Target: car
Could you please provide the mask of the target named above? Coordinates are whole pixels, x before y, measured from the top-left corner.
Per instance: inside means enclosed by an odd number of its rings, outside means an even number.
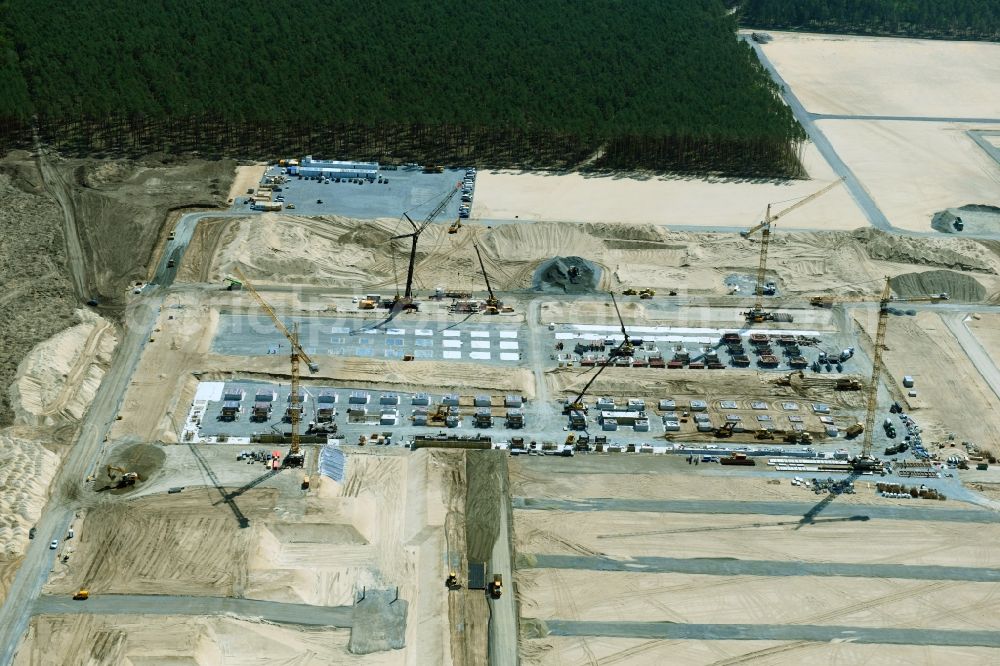
[[[29,539],[34,539],[36,535],[37,531],[37,527],[31,527],[29,531]]]
[[[59,541],[57,540],[52,540],[49,546],[50,550],[54,550],[58,548]]]

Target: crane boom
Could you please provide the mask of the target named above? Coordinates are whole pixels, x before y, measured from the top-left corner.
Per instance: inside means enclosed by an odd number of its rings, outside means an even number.
[[[498,314],[502,304],[495,296],[490,283],[484,264],[478,244],[473,241],[473,246],[477,255],[487,288],[488,294],[488,298],[486,302],[486,310],[487,314]]]
[[[405,305],[410,305],[412,301],[412,289],[417,246],[420,234],[428,227],[447,206],[461,187],[461,182],[458,182],[422,222],[419,226],[404,211],[403,215],[413,228],[413,232],[394,236],[390,240],[411,238],[411,247],[408,265],[406,286],[402,300]],[[396,301],[401,300],[397,290]]]
[[[812,201],[840,184],[845,178],[840,178],[778,213],[774,215],[771,214],[771,203],[767,206],[765,219],[748,230],[741,232],[741,236],[747,238],[760,231],[761,235],[761,246],[754,293],[755,301],[753,308],[744,314],[750,323],[761,322],[774,319],[773,313],[765,312],[763,306],[763,299],[766,289],[766,282],[767,260],[770,237],[775,222],[783,216]]]
[[[865,425],[861,459],[870,460],[873,443],[873,432],[876,415],[877,403],[878,383],[882,367],[882,355],[887,327],[889,303],[891,299],[891,290],[889,277],[885,277],[885,284],[880,297],[878,319],[872,359],[872,373],[867,395]]]
[[[270,317],[279,331],[289,340],[291,351],[290,355],[291,373],[291,392],[289,396],[289,414],[291,425],[291,444],[289,452],[284,461],[286,466],[301,466],[305,460],[301,450],[301,444],[299,428],[301,418],[299,397],[300,389],[300,362],[304,360],[312,373],[318,372],[319,367],[304,350],[300,345],[297,324],[290,331],[283,323],[272,308],[257,291],[239,268],[235,266],[234,271],[241,280],[243,285],[250,293],[260,306]]]

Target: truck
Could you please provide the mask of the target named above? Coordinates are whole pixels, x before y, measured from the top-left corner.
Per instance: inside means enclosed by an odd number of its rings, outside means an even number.
[[[502,594],[502,574],[494,574],[493,579],[488,588],[491,599],[499,599]]]
[[[747,456],[746,453],[740,452],[734,452],[731,456],[721,457],[719,460],[720,464],[725,465],[754,466],[755,464],[755,460]]]

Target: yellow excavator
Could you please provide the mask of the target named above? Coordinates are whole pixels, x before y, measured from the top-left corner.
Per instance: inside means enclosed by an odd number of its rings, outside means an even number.
[[[123,468],[109,464],[107,467],[107,475],[110,480],[114,481],[116,478],[115,472],[119,472],[121,475],[117,481],[117,487],[122,488],[122,487],[133,486],[139,479],[139,475],[134,472],[129,472]]]

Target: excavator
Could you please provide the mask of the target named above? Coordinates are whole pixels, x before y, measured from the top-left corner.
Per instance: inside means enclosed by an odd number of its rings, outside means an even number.
[[[283,459],[283,465],[287,467],[301,467],[304,463],[304,455],[301,450],[301,442],[299,428],[302,414],[299,407],[300,385],[300,363],[304,361],[312,374],[318,372],[319,367],[304,350],[300,345],[297,325],[290,330],[283,323],[272,308],[257,291],[238,267],[233,270],[242,282],[242,286],[251,294],[258,304],[270,317],[279,331],[289,340],[291,347],[290,361],[291,367],[291,391],[289,397],[289,410],[291,425],[291,444],[289,452]]]
[[[748,230],[739,233],[744,238],[749,238],[758,232],[761,232],[761,246],[754,294],[755,302],[752,308],[744,313],[748,324],[759,323],[775,320],[775,314],[764,309],[763,304],[763,296],[775,294],[775,287],[766,282],[768,248],[773,225],[778,219],[817,198],[840,184],[845,179],[841,178],[829,184],[820,190],[804,198],[775,215],[770,214],[772,204],[768,204],[764,220]]]
[[[134,472],[129,472],[121,467],[108,464],[107,467],[107,475],[109,479],[113,481],[116,479],[115,472],[119,472],[121,475],[117,480],[117,487],[122,488],[132,486],[139,480],[139,475]]]

